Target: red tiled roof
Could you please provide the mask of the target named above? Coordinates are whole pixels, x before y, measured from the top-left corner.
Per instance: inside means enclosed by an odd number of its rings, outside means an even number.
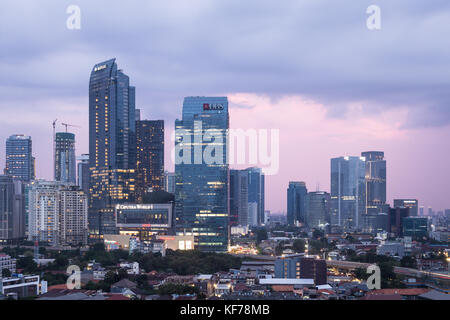
[[[60,285],[55,285],[48,287],[48,290],[46,291],[59,290],[63,290],[68,289],[67,286],[67,284],[58,284]]]
[[[292,292],[294,290],[294,286],[292,285],[273,285],[272,287],[273,291],[278,292]]]

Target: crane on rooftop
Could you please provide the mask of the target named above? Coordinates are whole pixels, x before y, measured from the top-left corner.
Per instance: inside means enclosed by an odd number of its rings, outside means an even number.
[[[66,134],[68,131],[68,127],[74,127],[81,128],[80,126],[71,124],[61,123],[64,127],[65,125],[66,130]]]

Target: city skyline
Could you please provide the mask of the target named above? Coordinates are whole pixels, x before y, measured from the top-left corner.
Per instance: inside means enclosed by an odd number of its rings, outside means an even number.
[[[6,137],[17,132],[32,136],[37,177],[52,179],[52,121],[56,118],[82,126],[73,130],[77,137],[77,156],[88,152],[88,98],[86,94],[86,76],[94,63],[116,57],[136,86],[136,105],[147,119],[164,119],[167,125],[165,145],[172,146],[170,134],[173,130],[173,120],[180,117],[183,98],[191,95],[227,96],[230,102],[230,128],[281,128],[280,170],[278,176],[266,176],[266,208],[274,212],[286,212],[285,190],[289,181],[305,181],[309,190],[314,191],[319,183],[321,191],[330,191],[329,159],[341,156],[359,156],[362,152],[374,150],[384,151],[387,164],[387,202],[391,204],[395,198],[418,198],[420,206],[443,210],[449,207],[446,190],[450,189],[447,140],[440,137],[450,136],[450,115],[446,108],[448,101],[449,74],[445,59],[446,47],[435,38],[426,36],[448,27],[439,12],[450,5],[440,0],[414,10],[404,1],[393,4],[380,0],[383,11],[390,14],[380,33],[371,33],[365,27],[365,4],[342,7],[339,2],[327,5],[329,13],[314,11],[315,22],[307,18],[317,5],[294,4],[280,8],[268,2],[258,2],[260,10],[242,9],[251,17],[254,24],[245,23],[247,15],[239,15],[235,2],[211,4],[199,0],[195,9],[183,3],[178,4],[181,11],[172,10],[164,4],[144,5],[131,1],[114,24],[104,19],[96,19],[96,13],[102,8],[106,15],[118,9],[116,5],[105,7],[80,0],[83,17],[81,30],[68,31],[64,24],[66,17],[64,4],[47,6],[44,0],[40,5],[30,4],[23,21],[15,22],[7,14],[0,23],[1,29],[13,28],[24,41],[19,47],[14,39],[2,34],[0,43],[10,53],[3,58],[4,75],[0,76],[1,108],[0,148],[4,150]],[[213,21],[222,11],[224,16],[237,22],[243,33],[217,18],[217,29],[202,31],[204,25],[198,21]],[[173,171],[170,156],[171,148],[165,148],[166,170]],[[261,40],[261,34],[269,34],[276,40],[269,45]],[[18,12],[18,7],[6,1],[5,12]],[[103,34],[122,40],[115,43],[101,39]],[[121,28],[134,33],[136,37],[126,37]],[[151,20],[146,31],[138,29]],[[336,32],[324,31],[331,24]],[[346,48],[354,53],[350,60]],[[0,162],[4,168],[4,156],[2,152]],[[158,30],[164,30],[165,38],[159,35]],[[432,67],[421,62],[433,61]],[[39,74],[37,81],[29,74]],[[55,17],[44,22],[42,17]],[[21,117],[6,116],[18,113]],[[386,45],[394,41],[398,46]]]

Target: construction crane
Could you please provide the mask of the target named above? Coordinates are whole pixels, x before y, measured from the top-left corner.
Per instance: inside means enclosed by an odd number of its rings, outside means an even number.
[[[65,125],[66,130],[66,134],[68,131],[68,127],[73,127],[82,128],[79,126],[70,124],[62,123],[61,123],[64,127]]]
[[[56,166],[56,124],[58,119],[55,119],[53,122],[53,151],[53,155],[54,169]],[[56,181],[56,177],[54,177],[55,179]],[[55,173],[54,174],[55,176]]]

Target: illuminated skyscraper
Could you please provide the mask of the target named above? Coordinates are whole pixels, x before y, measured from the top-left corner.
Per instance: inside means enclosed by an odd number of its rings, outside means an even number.
[[[365,178],[366,166],[364,157],[341,157],[331,159],[331,224],[341,226],[348,230],[352,230],[361,228],[363,223],[362,218],[365,213]]]
[[[75,145],[75,136],[73,133],[63,132],[57,132],[55,138],[55,164],[54,173],[55,181],[60,181],[60,182],[76,184],[76,168]]]
[[[144,193],[150,190],[155,191],[164,189],[164,120],[137,120],[136,125],[137,164],[136,171],[136,193],[137,201],[141,203]]]
[[[384,152],[373,151],[369,152],[363,152],[361,157],[364,157],[366,162],[365,177],[366,182],[365,183],[366,188],[365,192],[366,196],[366,203],[365,201],[366,210],[365,214],[377,214],[382,212],[383,206],[386,202],[386,160],[384,160]]]
[[[229,125],[228,102],[227,97],[188,97],[184,100],[182,120],[176,120],[175,161],[176,186],[175,188],[177,232],[195,235],[195,248],[204,251],[227,251],[229,242],[229,167],[227,159],[228,149],[228,133]]]
[[[99,238],[105,234],[114,234],[118,231],[115,226],[114,211],[115,204],[134,201],[135,185],[136,151],[135,120],[135,88],[129,85],[129,77],[117,68],[115,58],[95,65],[91,73],[89,91],[89,149],[90,183],[89,212],[89,226],[92,239]]]
[[[6,161],[5,174],[25,182],[28,182],[35,179],[35,167],[34,158],[32,155],[32,141],[31,137],[23,135],[11,135],[6,141]]]

